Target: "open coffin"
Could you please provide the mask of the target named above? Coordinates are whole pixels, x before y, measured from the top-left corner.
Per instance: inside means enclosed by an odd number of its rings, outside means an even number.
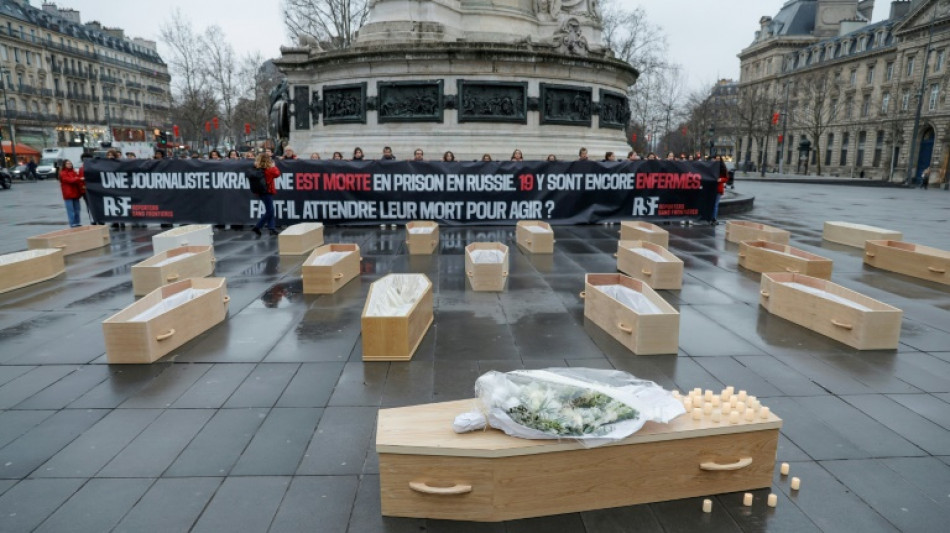
[[[209,276],[213,273],[215,260],[212,246],[183,246],[159,253],[144,261],[132,267],[133,292],[136,296],[146,294],[166,284],[189,278],[199,278]]]
[[[632,241],[636,240],[650,242],[656,244],[665,248],[669,248],[669,233],[665,230],[654,224],[641,221],[621,221],[620,240],[627,241]]]
[[[645,283],[619,274],[587,274],[585,278],[584,305],[584,316],[605,331],[636,355],[675,354],[678,350],[679,324],[680,314]]]
[[[62,249],[53,248],[36,249],[0,255],[0,294],[50,279],[64,272],[64,255]]]
[[[554,250],[554,234],[550,224],[542,221],[519,221],[516,226],[516,241],[518,245],[531,253],[542,254],[551,254]]]
[[[763,240],[783,244],[789,244],[790,234],[788,231],[759,223],[746,221],[729,220],[726,225],[726,240],[729,242],[738,243],[748,240]]]
[[[683,261],[660,245],[644,241],[618,241],[617,269],[627,275],[645,282],[653,289],[682,289],[682,284],[684,265]]]
[[[760,304],[771,313],[859,350],[873,350],[896,349],[900,335],[902,315],[901,310],[826,280],[795,273],[762,273]]]
[[[317,222],[313,223],[303,223],[295,224],[287,228],[278,235],[278,246],[280,255],[301,255],[306,254],[317,247],[323,245],[324,241],[324,224]]]
[[[833,263],[830,259],[803,251],[793,247],[762,240],[755,241],[744,241],[740,243],[738,255],[739,259],[739,265],[754,272],[780,272],[799,273],[828,280],[832,273]]]
[[[508,247],[500,243],[495,242],[473,243],[465,247],[465,271],[474,291],[491,291],[496,292],[503,291],[508,274],[509,262]]]
[[[865,245],[865,251],[864,262],[869,265],[886,270],[950,286],[950,251],[894,240],[868,240]]]
[[[864,249],[866,240],[891,240],[898,241],[902,240],[902,233],[897,231],[861,224],[838,221],[826,221],[824,224],[822,238],[827,241]]]
[[[153,291],[103,322],[107,359],[110,364],[138,364],[154,362],[213,326],[223,321],[227,313],[229,299],[224,278],[192,278],[170,284]]]
[[[406,241],[408,250],[410,255],[426,255],[431,254],[437,249],[439,242],[439,227],[437,223],[432,221],[411,221],[406,226]]]
[[[156,255],[167,250],[183,246],[213,245],[213,234],[211,225],[203,224],[197,225],[187,225],[167,230],[152,237],[153,250]]]
[[[361,316],[363,360],[370,361],[406,361],[411,359],[433,320],[433,295],[432,284],[426,276],[421,274],[390,274],[372,283]]]
[[[324,245],[314,250],[301,267],[302,274],[303,288],[305,294],[331,294],[359,275],[360,271],[360,249],[357,244],[341,243]]]
[[[99,248],[110,244],[111,240],[108,226],[98,225],[84,226],[64,229],[27,238],[28,249],[43,249],[56,248],[62,250],[64,256]]]

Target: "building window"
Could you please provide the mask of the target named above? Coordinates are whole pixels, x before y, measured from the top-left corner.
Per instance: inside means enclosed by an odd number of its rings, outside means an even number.
[[[845,111],[846,115],[846,119],[851,119],[853,116],[853,101],[850,97],[846,101],[846,109]]]
[[[19,49],[18,49],[14,47],[13,49],[14,55],[14,59],[16,63],[20,63],[20,56]]]
[[[854,87],[856,84],[856,70],[851,70],[850,74],[850,78],[849,82],[851,87]]]
[[[915,57],[912,56],[907,58],[906,69],[906,77],[911,77],[913,74],[914,69]]]
[[[884,93],[882,97],[881,114],[886,116],[889,110],[890,93]]]
[[[838,109],[838,100],[836,99],[832,99],[830,103],[830,119],[833,120],[837,117]]]
[[[906,91],[902,94],[901,105],[901,111],[907,111],[909,107],[909,105],[910,93]]]
[[[856,156],[856,166],[861,168],[864,164],[865,145],[867,137],[866,131],[860,131],[858,134]]]
[[[850,141],[850,132],[843,132],[841,147],[840,151],[839,166],[846,166],[848,158],[848,145]]]
[[[866,96],[862,99],[861,117],[868,117],[870,108],[870,97]]]
[[[939,96],[939,84],[932,84],[930,92],[929,104],[928,108],[930,112],[936,110]]]
[[[884,145],[885,132],[883,130],[879,130],[876,135],[875,148],[873,157],[872,166],[879,167],[881,163]]]
[[[885,77],[885,81],[889,82],[890,81],[892,80],[893,76],[893,72],[894,64],[893,62],[889,62],[886,66]]]
[[[936,53],[935,68],[934,66],[935,72],[939,72],[943,68],[945,60],[945,50],[941,50]]]
[[[869,84],[873,83],[874,79],[875,67],[873,66],[868,66],[867,71],[866,82]]]
[[[6,45],[0,45],[0,58],[1,56],[3,61],[7,61],[9,60],[9,56],[8,49]]]

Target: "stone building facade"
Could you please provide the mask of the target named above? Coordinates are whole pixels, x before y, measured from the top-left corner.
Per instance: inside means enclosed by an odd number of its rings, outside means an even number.
[[[47,2],[37,9],[26,0],[0,0],[0,63],[6,104],[2,125],[5,141],[11,138],[10,123],[17,141],[37,148],[83,144],[88,147],[96,147],[103,141],[134,142],[152,142],[155,128],[166,128],[170,99],[168,70],[158,53],[155,42],[125,37],[123,29],[105,27],[97,22],[82,23],[78,11],[59,7]]]
[[[891,2],[887,19],[870,24],[874,0],[789,0],[775,17],[763,17],[753,43],[739,54],[741,64],[740,93],[745,107],[756,97],[762,97],[756,134],[750,126],[738,139],[740,159],[760,166],[764,153],[768,169],[777,169],[783,161],[786,173],[807,170],[812,174],[820,164],[822,175],[850,175],[900,181],[931,167],[931,183],[946,181],[950,151],[950,10],[949,0],[899,0]],[[799,146],[806,139],[813,149],[806,160],[801,160]],[[918,103],[920,107],[919,122],[915,132]],[[779,146],[779,134],[785,141]]]

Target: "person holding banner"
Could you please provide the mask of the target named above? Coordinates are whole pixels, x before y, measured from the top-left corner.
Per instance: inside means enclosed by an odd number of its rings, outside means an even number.
[[[80,198],[83,197],[85,190],[84,180],[79,176],[70,160],[63,161],[63,167],[59,172],[57,176],[60,182],[62,195],[64,200],[70,227],[77,227],[81,225],[81,209]]]
[[[270,155],[265,152],[257,156],[254,167],[264,173],[266,184],[266,193],[260,194],[259,196],[266,209],[253,229],[254,233],[260,236],[262,227],[267,224],[271,235],[277,235],[274,205],[274,196],[276,192],[275,180],[280,176],[280,170],[277,168]]]

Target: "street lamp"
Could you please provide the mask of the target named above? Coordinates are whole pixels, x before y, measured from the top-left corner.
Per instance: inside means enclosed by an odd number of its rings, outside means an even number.
[[[0,90],[2,90],[4,101],[4,106],[6,113],[8,128],[10,134],[11,144],[12,161],[14,168],[16,165],[16,147],[15,130],[14,130],[5,86],[6,84],[4,76],[10,73],[9,69],[5,67],[0,67]],[[4,168],[7,168],[5,152],[0,151],[0,155],[2,155]],[[0,143],[0,150],[2,150],[2,143]]]

